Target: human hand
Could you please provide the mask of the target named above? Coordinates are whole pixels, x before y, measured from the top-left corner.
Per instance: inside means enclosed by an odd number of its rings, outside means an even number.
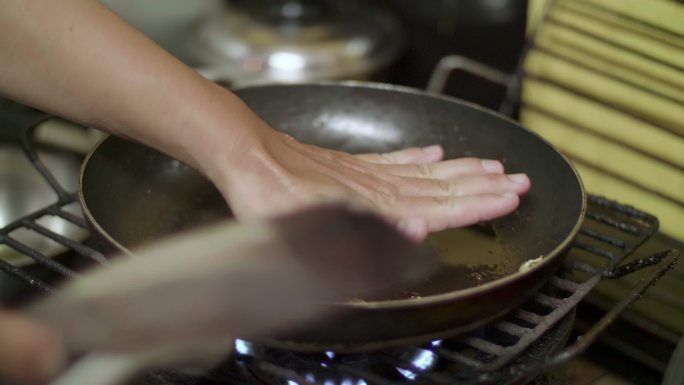
[[[241,154],[239,164],[231,164],[210,175],[229,203],[236,217],[243,218],[278,214],[324,201],[341,200],[359,204],[379,212],[408,236],[417,241],[423,241],[430,232],[470,225],[505,215],[515,210],[519,203],[519,196],[530,190],[530,179],[524,174],[506,175],[500,161],[471,158],[443,160],[443,149],[439,146],[406,149],[390,153],[353,155],[301,143],[282,133],[266,130],[259,141]]]
[[[40,325],[11,312],[0,310],[0,377],[20,383],[38,383],[46,380],[57,374],[64,364],[65,357],[61,347],[61,343],[55,334],[48,329]]]

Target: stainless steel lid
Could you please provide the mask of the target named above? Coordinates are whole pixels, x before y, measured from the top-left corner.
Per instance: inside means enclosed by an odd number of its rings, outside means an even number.
[[[389,14],[376,7],[359,4],[353,1],[341,2],[276,1],[264,6],[233,6],[220,13],[208,16],[199,21],[191,35],[188,50],[205,76],[242,85],[275,82],[289,83],[325,79],[359,78],[378,71],[396,59],[403,47],[404,35],[399,23]]]

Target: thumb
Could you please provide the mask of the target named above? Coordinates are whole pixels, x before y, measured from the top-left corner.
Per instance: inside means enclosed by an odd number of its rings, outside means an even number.
[[[64,364],[66,359],[65,354],[58,336],[47,328],[23,317],[16,313],[0,310],[0,377],[23,383],[35,383],[47,380],[57,374]]]

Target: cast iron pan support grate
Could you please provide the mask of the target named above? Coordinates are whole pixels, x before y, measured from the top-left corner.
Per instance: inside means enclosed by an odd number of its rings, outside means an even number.
[[[524,305],[492,324],[467,335],[442,341],[436,341],[420,348],[434,356],[442,369],[425,370],[395,351],[386,351],[368,354],[363,360],[385,364],[389,367],[402,368],[408,376],[400,380],[391,380],[361,366],[346,363],[344,359],[322,360],[328,370],[346,374],[350,383],[387,385],[408,383],[435,384],[507,384],[531,378],[582,354],[613,321],[663,275],[676,264],[678,251],[671,250],[623,263],[639,246],[657,231],[659,221],[651,215],[600,197],[590,196],[587,217],[562,269],[538,292],[531,297]],[[520,362],[520,356],[566,316],[603,279],[616,279],[648,266],[655,266],[647,277],[638,282],[629,295],[624,298],[584,335],[560,353],[531,362]],[[239,350],[235,360],[255,372],[264,373],[287,384],[332,383],[329,379],[319,382],[317,378],[307,378],[282,364],[282,356],[289,353],[274,351],[240,354]]]
[[[15,126],[3,127],[1,131],[5,131],[4,139],[20,145],[27,158],[57,196],[57,201],[15,220],[0,229],[0,245],[6,245],[31,258],[38,265],[46,268],[64,278],[76,278],[79,274],[65,265],[47,256],[19,241],[12,236],[13,232],[22,228],[30,230],[63,246],[79,255],[90,259],[102,265],[106,265],[108,261],[101,253],[74,240],[63,236],[39,224],[37,220],[45,216],[56,216],[88,231],[88,225],[83,218],[66,211],[64,207],[78,202],[78,193],[66,191],[41,160],[35,147],[32,138],[33,130],[37,125],[51,116],[38,112],[15,114],[2,112],[3,122]],[[0,270],[18,278],[33,288],[49,293],[53,289],[48,283],[7,262],[0,259]]]

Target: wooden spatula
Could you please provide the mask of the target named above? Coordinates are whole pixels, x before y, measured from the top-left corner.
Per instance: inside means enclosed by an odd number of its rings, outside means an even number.
[[[59,293],[28,308],[30,314],[61,332],[70,352],[89,355],[54,384],[76,385],[82,383],[115,384],[142,370],[181,365],[198,365],[215,363],[229,354],[232,337],[248,338],[303,327],[309,322],[334,315],[341,307],[327,306],[334,302],[360,297],[422,278],[436,266],[436,261],[375,216],[337,206],[328,206],[305,211],[266,222],[247,224],[225,223],[171,238],[138,251],[137,258],[122,258],[109,267],[93,271],[65,287]]]

